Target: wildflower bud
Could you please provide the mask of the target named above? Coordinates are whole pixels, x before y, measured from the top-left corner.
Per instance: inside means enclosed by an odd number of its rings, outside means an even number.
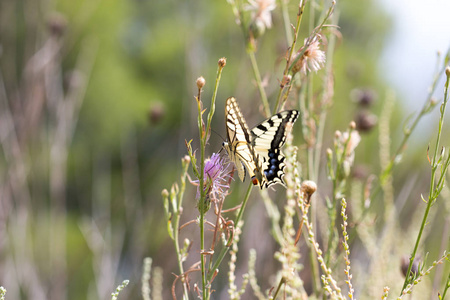
[[[374,101],[375,101],[377,96],[375,91],[371,89],[367,88],[363,89],[355,89],[351,91],[350,96],[354,102],[355,102],[361,106],[366,107],[372,105]]]
[[[211,206],[211,199],[209,194],[206,194],[205,198],[203,202],[203,207],[201,206],[200,199],[197,201],[197,205],[198,211],[202,214],[204,214],[209,211],[209,210]]]
[[[291,75],[284,75],[282,80],[280,84],[280,87],[283,88],[287,85],[289,85],[290,81],[291,81],[292,77]]]
[[[266,26],[265,27],[264,23],[260,22],[257,20],[256,20],[250,24],[249,29],[253,38],[256,39],[262,36],[265,32]]]
[[[438,100],[434,97],[433,96],[430,100],[430,106],[432,106],[432,107],[436,105],[438,102]]]
[[[446,76],[449,77],[450,77],[450,66],[447,66],[445,69]]]
[[[163,104],[160,102],[156,102],[152,103],[148,113],[148,117],[151,124],[154,125],[158,124],[161,121],[165,114],[165,112]]]
[[[163,189],[161,193],[161,194],[163,198],[167,198],[169,195],[169,193],[167,189]]]
[[[203,88],[206,82],[204,78],[201,75],[198,79],[197,77],[196,83],[199,90]]]
[[[220,68],[222,68],[226,66],[226,59],[227,58],[223,57],[219,59],[218,64]]]
[[[354,130],[356,127],[356,123],[353,121],[352,120],[349,124],[349,128],[352,130]]]
[[[333,153],[331,149],[329,147],[326,151],[326,153],[328,157],[332,157]]]
[[[67,22],[66,18],[62,15],[56,13],[51,16],[47,23],[48,29],[53,36],[58,37],[62,36],[65,31],[67,26]]]
[[[360,112],[356,117],[356,129],[361,132],[369,132],[377,123],[377,118],[375,115],[365,112]]]
[[[185,237],[184,242],[183,244],[185,249],[189,249],[187,248],[189,247],[191,243],[189,239],[187,237],[186,239]]]
[[[339,139],[341,137],[342,133],[338,130],[336,131],[335,132],[335,139]]]
[[[185,155],[182,159],[182,163],[185,164],[189,164],[191,159],[190,158],[188,155]]]
[[[300,58],[295,64],[292,68],[292,73],[295,74],[301,70],[303,64],[302,63],[302,58]],[[299,54],[300,53],[296,53],[292,58],[292,61],[295,61],[297,58]]]

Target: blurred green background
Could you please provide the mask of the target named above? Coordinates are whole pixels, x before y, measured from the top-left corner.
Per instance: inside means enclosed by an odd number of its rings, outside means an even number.
[[[161,190],[178,181],[181,168],[180,159],[186,154],[185,140],[193,139],[194,150],[198,147],[195,97],[197,76],[205,76],[204,103],[207,108],[213,90],[218,58],[227,57],[227,63],[220,84],[212,135],[209,145],[209,154],[220,151],[222,138],[225,134],[223,105],[227,97],[236,96],[251,127],[263,118],[253,104],[259,98],[242,34],[226,1],[135,1],[1,0],[0,5],[0,110],[0,139],[0,284],[8,289],[7,299],[108,299],[110,294],[124,278],[132,281],[120,297],[137,300],[140,296],[140,281],[143,257],[152,256],[154,265],[164,269],[164,296],[168,297],[176,269],[175,253],[164,223]],[[334,58],[335,97],[332,112],[327,120],[325,143],[331,146],[335,130],[344,130],[360,111],[352,96],[355,89],[367,91],[375,100],[370,112],[379,115],[389,84],[379,71],[378,60],[385,46],[387,33],[391,27],[391,20],[377,1],[366,0],[357,2],[346,1],[338,2],[340,34]],[[278,8],[273,15],[274,28],[268,31],[259,42],[257,56],[261,72],[268,81],[267,90],[270,99],[274,99],[287,46],[280,12]],[[429,172],[426,159],[427,140],[413,141],[396,172],[395,187],[400,195],[406,183],[418,177],[408,192],[412,196],[410,208],[402,211],[407,225],[411,211],[420,200],[419,193],[426,193]],[[254,199],[247,211],[249,219],[247,240],[242,247],[262,249],[260,255],[271,260],[276,247],[270,237],[264,207]],[[365,178],[371,173],[378,173],[378,129],[366,132],[356,154],[357,167]],[[405,105],[397,101],[392,122],[392,149],[402,135]],[[188,187],[184,214],[185,222],[195,217],[195,187]],[[441,232],[429,235],[427,244],[432,257],[438,256]],[[225,271],[217,278],[219,295],[225,299],[226,282]],[[246,186],[235,179],[232,188],[241,196]],[[291,20],[295,19],[297,2],[290,1]],[[297,123],[296,140],[300,146],[303,140]],[[234,196],[228,206],[237,205],[241,199]],[[274,272],[276,264],[263,271]],[[196,238],[196,230],[185,234]],[[265,234],[264,242],[254,239]],[[324,172],[320,179],[327,185]],[[303,30],[301,40],[309,33]]]

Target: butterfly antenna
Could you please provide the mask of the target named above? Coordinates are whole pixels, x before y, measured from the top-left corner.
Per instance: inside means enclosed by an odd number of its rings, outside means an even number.
[[[222,141],[226,141],[225,140],[219,133],[212,129],[210,130],[222,139]],[[218,153],[219,155],[221,153],[224,148],[222,147],[221,147]]]
[[[226,140],[217,132],[213,129],[211,127],[211,131],[217,135],[224,141]]]

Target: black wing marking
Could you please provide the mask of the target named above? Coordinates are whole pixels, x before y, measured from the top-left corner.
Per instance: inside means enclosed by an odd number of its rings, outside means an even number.
[[[284,185],[283,176],[284,178],[285,158],[280,149],[285,144],[287,132],[286,128],[291,126],[297,119],[300,113],[296,110],[290,110],[281,112],[274,115],[253,128],[251,131],[252,137],[252,142],[254,149],[262,160],[263,179],[260,183],[261,187],[267,187],[273,184],[279,183]]]

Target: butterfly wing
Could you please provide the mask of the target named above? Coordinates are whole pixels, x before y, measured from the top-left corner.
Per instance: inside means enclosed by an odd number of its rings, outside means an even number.
[[[258,156],[254,151],[251,139],[251,135],[247,125],[238,105],[234,97],[229,97],[226,102],[226,111],[225,113],[226,117],[227,139],[228,141],[224,143],[224,147],[227,151],[230,159],[236,166],[241,181],[244,181],[245,175],[245,168],[252,179],[252,183],[256,184],[262,181],[260,169],[261,171],[260,161]]]
[[[285,144],[287,132],[287,126],[291,127],[293,123],[297,120],[299,113],[297,110],[290,110],[281,112],[274,115],[253,128],[251,131],[252,138],[251,139],[254,151],[257,153],[261,161],[261,168],[263,175],[259,185],[262,187],[268,187],[273,184],[279,183],[284,185],[284,180],[285,156],[282,154],[280,148]]]

